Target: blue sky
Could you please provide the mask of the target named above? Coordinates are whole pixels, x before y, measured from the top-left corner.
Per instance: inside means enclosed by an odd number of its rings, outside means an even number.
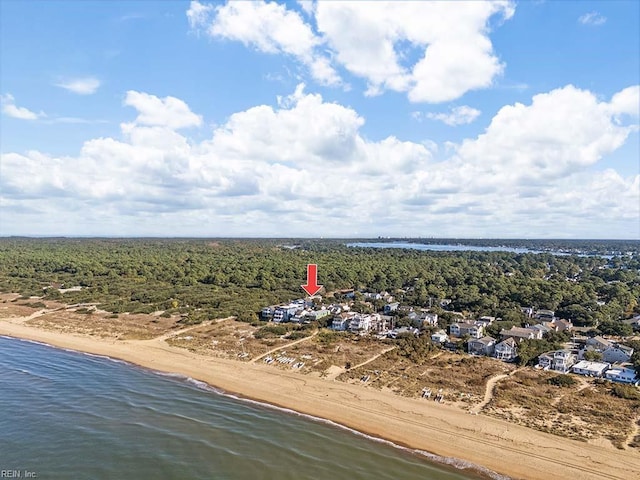
[[[640,70],[640,3],[635,1],[579,2],[230,2],[151,2],[7,1],[0,3],[0,92],[2,96],[0,180],[0,235],[319,236],[423,236],[593,238],[640,238],[640,145],[638,126]]]

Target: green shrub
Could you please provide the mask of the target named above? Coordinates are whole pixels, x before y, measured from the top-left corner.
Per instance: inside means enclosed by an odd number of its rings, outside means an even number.
[[[578,382],[572,376],[565,374],[561,374],[546,380],[549,384],[561,387],[570,387],[576,385]]]
[[[631,385],[615,384],[610,392],[616,397],[629,400],[640,400],[640,390],[636,387]]]

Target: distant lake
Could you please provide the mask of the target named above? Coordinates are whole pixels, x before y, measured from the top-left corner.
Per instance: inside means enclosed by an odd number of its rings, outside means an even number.
[[[523,254],[528,253],[534,254],[545,253],[561,256],[571,255],[570,253],[548,250],[550,251],[535,250],[524,248],[518,248],[503,246],[492,247],[488,246],[459,245],[447,244],[426,244],[403,242],[360,242],[356,243],[348,243],[347,247],[378,248],[412,249],[426,251],[454,252],[463,251],[488,252],[506,252]],[[602,255],[574,254],[580,256],[597,256],[605,258],[612,258],[612,255]]]

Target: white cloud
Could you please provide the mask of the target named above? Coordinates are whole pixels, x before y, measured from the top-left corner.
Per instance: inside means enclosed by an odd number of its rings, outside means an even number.
[[[0,95],[0,102],[2,106],[2,112],[6,115],[13,118],[25,120],[34,120],[47,116],[42,112],[36,113],[24,107],[18,107],[15,103],[14,97],[10,94]]]
[[[592,11],[582,15],[578,18],[578,22],[584,25],[599,26],[604,24],[608,19],[596,11]]]
[[[56,83],[55,85],[59,87],[67,90],[73,93],[81,95],[88,95],[93,94],[97,91],[101,84],[100,80],[94,77],[84,77],[82,78],[70,79]]]
[[[309,68],[313,78],[323,84],[330,85],[340,84],[340,79],[328,61],[316,49],[321,43],[312,30],[304,21],[298,13],[274,2],[232,2],[214,8],[192,0],[187,15],[191,28],[197,31],[203,29],[212,37],[239,41],[262,52],[273,54],[279,53],[293,56]]]
[[[302,10],[316,22],[306,22],[300,14],[274,2],[231,2],[215,8],[193,1],[187,13],[192,29],[205,28],[210,36],[239,41],[267,53],[284,53],[292,56],[308,67],[314,80],[326,85],[337,85],[342,83],[335,69],[339,65],[367,82],[366,95],[377,95],[387,90],[406,92],[411,101],[437,103],[455,100],[469,91],[489,87],[505,68],[495,54],[489,36],[488,22],[494,16],[507,20],[514,14],[514,4],[507,0],[460,2],[412,2],[408,1],[378,2],[351,1],[302,3]]]
[[[502,73],[503,66],[493,52],[487,26],[489,19],[496,14],[507,20],[514,14],[514,5],[508,1],[486,2],[348,2],[321,2],[317,4],[316,19],[319,30],[336,53],[336,60],[352,73],[367,80],[370,94],[375,94],[387,89],[408,93],[410,101],[436,103],[454,100],[469,91],[490,86],[494,78]],[[411,59],[412,50],[419,58]]]
[[[202,117],[192,112],[187,104],[183,101],[174,97],[169,96],[162,98],[152,95],[135,91],[128,91],[124,103],[125,105],[134,107],[140,113],[135,121],[137,124],[155,126],[163,126],[171,129],[175,129],[198,126],[202,125]]]
[[[440,121],[450,126],[456,126],[466,124],[470,124],[480,116],[481,112],[480,110],[464,105],[466,106],[461,106],[452,108],[449,113],[436,113],[430,112],[426,114],[426,117],[430,119]]]
[[[568,86],[534,96],[529,103],[509,105],[500,109],[484,132],[443,151],[444,158],[433,159],[437,145],[404,141],[393,136],[375,142],[360,133],[366,120],[352,108],[327,101],[300,85],[293,94],[280,98],[276,106],[260,105],[232,114],[207,140],[196,142],[175,130],[201,121],[182,100],[136,92],[127,94],[127,102],[141,112],[136,122],[122,124],[122,138],[98,138],[86,141],[77,156],[56,157],[38,152],[8,153],[1,156],[0,201],[4,234],[21,233],[19,225],[44,225],[38,233],[123,234],[348,236],[357,234],[517,236],[563,237],[568,236],[638,237],[637,220],[640,215],[640,174],[625,178],[613,169],[598,171],[598,162],[622,145],[638,124],[634,116],[622,115],[636,87],[618,92],[608,101],[600,100],[591,92]],[[61,226],[77,225],[75,232],[61,231]]]

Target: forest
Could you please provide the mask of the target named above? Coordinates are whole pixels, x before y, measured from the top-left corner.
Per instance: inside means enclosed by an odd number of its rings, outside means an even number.
[[[554,310],[559,317],[570,319],[578,326],[594,327],[601,333],[629,335],[632,327],[619,321],[640,314],[640,242],[626,241],[621,244],[583,241],[537,241],[534,248],[571,250],[580,247],[581,251],[611,252],[622,249],[625,253],[613,257],[496,252],[439,252],[404,249],[347,248],[345,240],[297,239],[145,239],[1,238],[0,243],[0,291],[62,300],[67,303],[98,303],[100,308],[113,312],[148,313],[163,310],[167,315],[181,313],[192,323],[233,314],[244,320],[255,320],[261,307],[302,297],[307,263],[318,263],[318,279],[327,292],[345,288],[355,288],[364,291],[390,291],[401,303],[417,306],[432,306],[446,321],[448,312],[439,305],[442,299],[449,299],[446,309],[474,315],[491,315],[516,324],[521,318],[520,307],[529,306]],[[59,292],[61,287],[81,286],[82,290]]]

